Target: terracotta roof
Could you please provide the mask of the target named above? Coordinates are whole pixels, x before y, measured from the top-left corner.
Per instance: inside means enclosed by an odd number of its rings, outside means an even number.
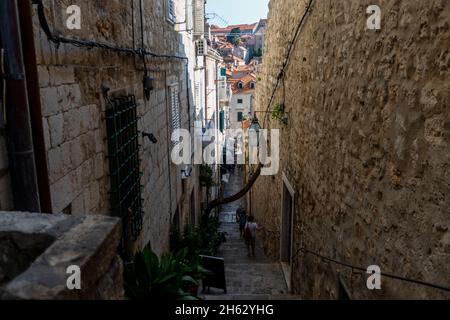
[[[232,31],[234,29],[238,28],[242,31],[252,31],[257,27],[258,23],[253,23],[255,24],[249,24],[231,25],[224,28],[215,28],[218,27],[213,25],[211,28],[211,33],[228,33]]]
[[[229,79],[229,81],[228,81],[232,86],[233,93],[236,94],[243,93],[252,92],[256,89],[250,87],[250,84],[253,83],[256,85],[256,76],[253,74],[246,74],[246,75],[240,78]],[[243,83],[243,89],[239,88],[239,83]]]
[[[220,44],[219,47],[219,49],[233,49],[234,46],[230,43],[223,43],[225,44]]]

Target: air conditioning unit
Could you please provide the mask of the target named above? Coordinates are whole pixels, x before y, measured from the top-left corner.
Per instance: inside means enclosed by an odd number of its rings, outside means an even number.
[[[197,56],[203,56],[207,55],[208,50],[208,46],[207,41],[206,39],[201,39],[196,41],[197,51]]]

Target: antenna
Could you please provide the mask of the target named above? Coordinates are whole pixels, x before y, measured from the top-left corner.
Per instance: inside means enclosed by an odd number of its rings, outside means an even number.
[[[223,25],[224,26],[230,25],[229,24],[229,22],[225,19],[219,15],[215,13],[207,13],[206,12],[205,17],[207,20],[213,20],[215,19],[221,22],[219,23]]]

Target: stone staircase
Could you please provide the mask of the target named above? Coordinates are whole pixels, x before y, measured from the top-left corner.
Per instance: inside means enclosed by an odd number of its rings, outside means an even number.
[[[200,296],[206,300],[295,300],[299,298],[289,294],[280,263],[272,261],[265,256],[262,249],[256,248],[256,258],[247,256],[247,249],[244,242],[240,237],[238,224],[232,222],[222,222],[221,230],[227,233],[227,242],[223,244],[218,255],[225,259],[225,270],[227,285],[227,294],[224,294],[222,290],[211,289],[210,293]],[[231,219],[225,215],[221,219],[227,221]]]
[[[243,198],[238,201],[222,206],[220,216],[221,226],[221,230],[227,234],[227,242],[223,244],[218,255],[225,259],[225,271],[227,286],[227,294],[223,294],[223,290],[217,290],[212,288],[210,293],[201,295],[201,298],[208,300],[296,300],[299,298],[289,294],[287,286],[281,266],[279,262],[275,262],[267,258],[257,242],[256,257],[249,258],[247,255],[247,248],[243,239],[240,238],[239,227],[236,221],[236,211],[239,206],[244,205]],[[229,196],[240,190],[243,184],[242,179],[242,171],[237,168],[230,177],[229,183],[225,186],[224,195]]]

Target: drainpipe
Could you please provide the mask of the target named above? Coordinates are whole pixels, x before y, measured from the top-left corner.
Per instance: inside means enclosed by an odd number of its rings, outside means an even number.
[[[31,1],[18,1],[18,7],[19,11],[22,40],[26,78],[27,83],[28,99],[30,110],[31,124],[33,140],[35,161],[37,169],[37,177],[41,210],[43,213],[52,213],[52,207],[49,178],[47,162],[46,149],[44,135],[42,111],[37,64],[32,16],[32,6]]]
[[[0,46],[5,49],[6,97],[6,135],[12,190],[14,205],[14,209],[19,211],[40,212],[40,203],[33,146],[32,134],[28,101],[28,95],[21,42],[21,36],[17,4],[16,0],[2,0],[0,3]]]

